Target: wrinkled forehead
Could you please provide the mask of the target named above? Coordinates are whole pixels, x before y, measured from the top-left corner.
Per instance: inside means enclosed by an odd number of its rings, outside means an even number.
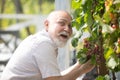
[[[71,21],[72,19],[71,15],[68,13],[64,11],[55,11],[57,12],[52,12],[48,17],[47,19],[50,20],[56,20],[61,19],[62,20]]]

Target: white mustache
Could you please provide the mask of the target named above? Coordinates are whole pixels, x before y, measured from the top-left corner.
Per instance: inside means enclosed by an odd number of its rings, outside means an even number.
[[[64,31],[63,31],[58,34],[60,35],[64,35],[68,37],[70,36],[68,32]]]

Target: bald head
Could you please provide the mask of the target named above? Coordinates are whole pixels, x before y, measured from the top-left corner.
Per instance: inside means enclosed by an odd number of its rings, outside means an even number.
[[[47,20],[50,20],[55,18],[56,19],[59,17],[65,17],[71,20],[72,20],[72,18],[70,14],[66,11],[60,10],[56,11],[54,11],[49,14],[47,18]]]
[[[46,20],[44,22],[46,28],[48,28],[50,23],[57,22],[59,20],[63,20],[69,24],[71,24],[72,18],[70,14],[66,11],[62,10],[57,10],[52,12],[48,15],[48,16]]]

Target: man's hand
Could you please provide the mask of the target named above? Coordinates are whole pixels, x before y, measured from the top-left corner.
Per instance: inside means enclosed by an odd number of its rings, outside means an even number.
[[[95,66],[95,65],[91,63],[91,60],[88,60],[88,61],[80,66],[80,71],[84,73],[87,73],[91,71]]]

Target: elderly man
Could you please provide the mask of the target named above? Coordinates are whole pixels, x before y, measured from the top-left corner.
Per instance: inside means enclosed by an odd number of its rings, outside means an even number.
[[[12,57],[8,63],[2,75],[0,80],[74,80],[83,74],[88,72],[93,69],[94,65],[92,65],[90,61],[89,61],[81,65],[78,61],[77,63],[61,73],[58,66],[57,59],[57,50],[59,47],[63,47],[71,36],[72,34],[72,30],[71,21],[72,19],[69,13],[65,11],[59,10],[61,11],[55,11],[51,12],[47,18],[44,23],[45,27],[45,29],[33,35],[31,35],[21,42],[21,43],[15,51]]]

